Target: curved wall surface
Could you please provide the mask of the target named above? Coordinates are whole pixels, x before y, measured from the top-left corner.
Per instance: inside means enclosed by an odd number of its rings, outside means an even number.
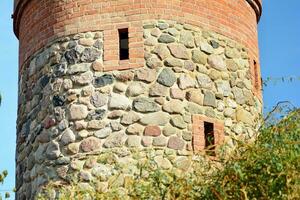
[[[261,12],[261,2],[253,0],[162,0],[158,1],[142,0],[92,0],[21,0],[15,1],[14,30],[20,42],[19,93],[17,152],[17,199],[31,199],[49,180],[60,182],[69,181],[71,174],[78,179],[82,187],[90,187],[93,180],[101,178],[101,192],[106,191],[113,183],[114,178],[118,180],[117,187],[124,187],[124,179],[139,173],[132,165],[136,165],[140,160],[146,158],[146,153],[137,158],[134,152],[154,151],[153,158],[157,165],[166,169],[175,167],[185,171],[189,169],[190,155],[208,148],[207,136],[213,137],[213,144],[218,146],[223,143],[232,144],[232,137],[247,139],[251,138],[255,132],[262,106],[257,37],[257,25]],[[129,52],[128,59],[120,59],[120,33],[128,32],[128,42]],[[103,163],[101,157],[113,156],[114,163]],[[120,165],[123,172],[117,176]]]
[[[20,41],[20,64],[22,65],[25,60],[36,51],[55,38],[68,35],[82,32],[104,30],[109,29],[111,25],[131,22],[139,22],[143,20],[156,19],[169,19],[187,23],[205,28],[220,33],[241,43],[248,47],[255,58],[258,59],[257,30],[257,22],[261,13],[261,2],[257,0],[189,0],[135,1],[131,0],[113,1],[106,1],[100,0],[94,1],[84,0],[86,1],[36,0],[20,0],[15,2],[16,8],[14,16],[14,29],[16,34]]]

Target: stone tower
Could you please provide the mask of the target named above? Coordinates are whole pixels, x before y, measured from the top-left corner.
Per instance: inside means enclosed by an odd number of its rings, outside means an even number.
[[[137,161],[132,154],[132,149],[142,152],[148,149],[155,150],[154,161],[166,169],[174,167],[183,168],[188,161],[187,155],[203,150],[212,144],[231,143],[230,137],[251,138],[256,127],[256,123],[262,107],[259,59],[257,35],[257,26],[261,13],[261,0],[92,0],[15,0],[14,15],[14,31],[20,42],[19,49],[19,92],[17,128],[16,179],[17,199],[31,199],[48,180],[63,181],[73,174],[79,177],[82,183],[86,185],[94,178],[101,177],[103,189],[108,186],[115,165],[96,162],[99,156],[110,152],[118,163],[126,168],[119,180],[120,187],[124,177],[136,172],[128,168]]]

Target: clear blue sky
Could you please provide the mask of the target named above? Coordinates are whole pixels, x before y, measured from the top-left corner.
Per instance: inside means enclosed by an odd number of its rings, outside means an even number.
[[[264,4],[263,15],[259,25],[260,52],[261,56],[261,65],[263,78],[269,77],[273,77],[293,76],[300,77],[300,64],[299,60],[300,56],[300,14],[299,10],[300,4],[299,0],[278,1],[270,0],[263,0]],[[12,30],[12,22],[11,17],[13,0],[0,0],[0,90],[3,95],[3,103],[0,109],[1,141],[0,139],[0,171],[3,169],[8,169],[9,175],[4,186],[0,186],[0,190],[5,189],[9,189],[14,187],[14,178],[15,164],[14,160],[15,154],[15,138],[16,133],[15,129],[16,125],[17,101],[18,59],[18,42],[15,37]],[[279,101],[288,100],[292,102],[295,106],[300,107],[300,80],[290,83],[285,83],[279,82],[270,84],[264,88],[264,103],[267,111]]]

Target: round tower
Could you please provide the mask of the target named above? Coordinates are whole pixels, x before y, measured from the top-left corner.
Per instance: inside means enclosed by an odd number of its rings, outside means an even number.
[[[32,199],[41,187],[49,181],[63,181],[69,179],[71,175],[78,177],[82,184],[88,185],[91,180],[100,177],[104,188],[111,184],[112,171],[116,170],[114,164],[101,163],[99,157],[108,154],[114,158],[118,165],[124,166],[121,179],[136,172],[130,166],[137,162],[133,150],[141,151],[154,150],[154,161],[166,169],[174,167],[186,170],[189,155],[202,151],[212,145],[218,146],[224,142],[230,143],[230,137],[252,138],[262,107],[258,43],[257,36],[257,23],[261,15],[261,0],[150,0],[135,1],[131,0],[15,0],[14,15],[14,31],[20,42],[19,49],[19,95],[17,128],[16,179],[17,199]],[[118,181],[119,187],[123,185],[123,181]]]

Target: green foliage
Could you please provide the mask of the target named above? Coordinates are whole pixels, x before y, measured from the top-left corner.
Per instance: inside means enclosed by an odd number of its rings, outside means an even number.
[[[0,174],[0,183],[3,184],[5,178],[7,177],[8,173],[6,170],[4,171]]]
[[[215,197],[219,197],[222,199],[295,199],[300,197],[300,117],[300,110],[293,112],[288,116],[275,125],[267,127],[262,129],[255,143],[250,145],[245,144],[241,144],[229,160],[224,163],[224,169],[214,176],[210,190],[215,193]]]
[[[212,200],[239,199],[247,200],[250,199],[270,199],[274,200],[278,199],[300,199],[300,110],[294,111],[274,125],[269,125],[261,129],[255,141],[251,143],[245,143],[236,141],[237,145],[230,155],[225,158],[216,161],[201,159],[193,160],[193,173],[184,172],[179,170],[165,170],[157,168],[150,159],[150,161],[138,166],[141,172],[139,176],[129,178],[125,184],[125,189],[121,189],[117,187],[109,188],[109,192],[105,193],[97,190],[97,182],[90,190],[84,189],[74,182],[69,188],[58,189],[62,187],[48,187],[47,190],[59,190],[59,199],[82,199],[88,196],[93,197],[93,199],[111,199],[156,200],[179,199],[177,200],[194,199]]]
[[[8,172],[9,171],[5,170],[1,173],[0,174],[0,184],[3,184],[4,183],[4,179],[7,177],[8,173]],[[10,198],[10,193],[8,192],[5,193],[5,197],[6,199]],[[2,97],[0,92],[0,107],[1,105],[2,101]],[[2,199],[1,194],[0,196],[0,200]]]
[[[3,184],[4,183],[4,179],[7,177],[8,173],[5,169],[0,175],[0,184]],[[5,194],[5,198],[10,198],[10,195],[7,191]],[[1,194],[0,196],[0,200],[2,199]]]

